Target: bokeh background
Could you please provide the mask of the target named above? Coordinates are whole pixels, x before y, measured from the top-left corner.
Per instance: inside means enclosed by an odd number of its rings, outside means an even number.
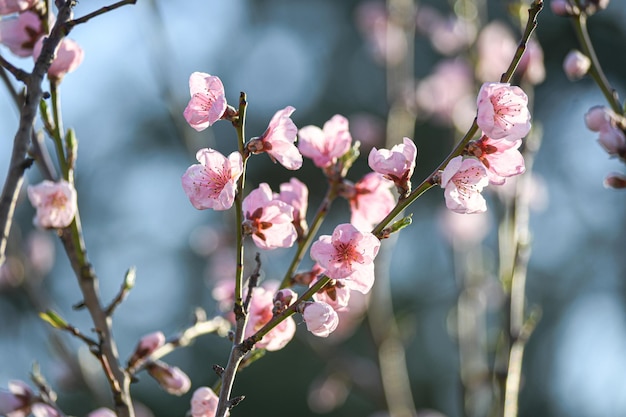
[[[363,1],[235,0],[228,1],[192,0],[180,1],[143,0],[77,27],[70,35],[86,50],[83,65],[64,79],[61,90],[65,125],[75,128],[80,143],[76,180],[88,254],[99,276],[104,301],[114,297],[128,267],[137,267],[137,286],[116,313],[114,329],[123,359],[130,355],[139,337],[156,329],[172,335],[189,323],[195,306],[217,312],[210,293],[216,277],[228,270],[231,215],[193,209],[180,186],[180,178],[200,147],[213,147],[227,154],[236,148],[234,129],[224,121],[199,134],[186,125],[181,114],[189,98],[188,77],[194,71],[210,72],[223,80],[230,104],[236,104],[240,90],[248,93],[248,137],[261,135],[275,111],[292,104],[296,126],[321,125],[337,112],[350,118],[353,137],[363,142],[363,155],[349,175],[355,181],[368,170],[365,156],[371,146],[384,147],[389,105],[385,67],[357,21]],[[610,417],[626,415],[626,272],[625,193],[603,188],[604,175],[624,167],[607,156],[584,125],[584,112],[605,100],[589,78],[573,83],[563,75],[562,60],[577,43],[570,22],[546,9],[541,13],[536,36],[544,51],[546,78],[534,91],[533,125],[541,128],[544,137],[534,165],[536,203],[531,213],[532,249],[527,282],[528,306],[542,314],[525,352],[520,407],[520,416]],[[450,417],[463,415],[454,314],[460,291],[459,243],[441,231],[445,208],[442,191],[434,188],[410,208],[414,221],[393,244],[389,262],[390,285],[416,408],[435,410]],[[15,250],[30,241],[44,258],[51,244],[57,258],[46,276],[9,279],[6,270],[0,293],[0,386],[12,379],[26,379],[35,361],[60,394],[60,403],[69,414],[80,416],[99,406],[111,406],[97,364],[83,346],[63,333],[55,336],[37,316],[37,306],[51,306],[84,332],[91,331],[87,313],[70,309],[81,297],[69,265],[52,233],[33,235],[33,208],[22,198],[13,230]],[[385,416],[385,404],[378,377],[376,347],[366,320],[342,336],[328,341],[312,337],[300,321],[297,337],[284,350],[269,354],[239,375],[234,394],[246,396],[234,415],[319,416]],[[497,277],[499,196],[489,193],[490,210],[481,227],[486,237],[462,255],[479,258],[484,290],[480,298],[487,315],[484,349],[491,364],[504,318]],[[626,1],[612,0],[609,8],[589,20],[590,33],[611,83],[622,96],[625,92]],[[216,336],[205,336],[164,359],[189,373],[195,387],[215,383],[212,364],[225,364],[230,345]],[[432,120],[411,103],[405,98],[418,115],[413,137],[420,151],[414,184],[426,176],[444,158],[459,135],[454,128]],[[157,416],[184,415],[191,395],[169,397],[145,373],[133,388],[134,396]],[[6,91],[0,94],[0,175],[5,175],[19,115]],[[427,77],[443,57],[425,35],[417,32],[412,50],[416,84]],[[263,155],[250,160],[250,182],[267,181],[275,188],[293,175]],[[499,20],[517,34],[517,21],[509,16],[511,1],[472,1],[485,23]],[[324,193],[323,175],[308,161],[296,175],[311,187],[310,214]],[[280,278],[291,251],[262,252],[265,278]],[[465,2],[422,1],[447,16]],[[346,202],[336,202],[328,222],[347,221],[349,214]],[[75,10],[78,17],[108,3],[103,1],[79,2]],[[66,361],[80,364],[82,380],[69,372]],[[42,177],[32,169],[28,181],[36,183]],[[29,69],[33,61],[14,59],[15,63]],[[59,343],[65,347],[68,356],[59,355]]]

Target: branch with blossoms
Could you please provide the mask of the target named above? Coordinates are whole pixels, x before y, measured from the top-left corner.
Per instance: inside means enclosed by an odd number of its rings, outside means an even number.
[[[592,107],[585,116],[585,123],[588,129],[599,134],[598,142],[611,158],[618,158],[621,162],[626,164],[626,117],[624,108],[616,91],[607,78],[597,56],[589,35],[587,23],[588,18],[608,7],[610,1],[572,0],[556,0],[551,3],[552,10],[557,15],[569,18],[573,24],[578,42],[581,50],[572,50],[564,59],[563,66],[565,73],[570,80],[575,81],[589,75],[594,81],[606,99],[608,107],[600,105]],[[626,175],[614,172],[607,175],[604,182],[606,188],[622,189],[626,188]]]

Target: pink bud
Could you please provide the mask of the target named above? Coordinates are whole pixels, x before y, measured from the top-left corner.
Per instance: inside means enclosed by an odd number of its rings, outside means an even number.
[[[553,13],[559,16],[569,16],[573,15],[573,7],[568,0],[550,0],[550,6]]]
[[[199,387],[194,393],[191,400],[191,413],[192,417],[214,417],[216,412],[219,398],[217,396],[209,387]],[[229,415],[228,411],[225,415]]]
[[[339,321],[338,316],[331,306],[323,302],[312,302],[307,303],[302,314],[307,326],[307,328],[310,332],[319,337],[327,337],[337,328]]]
[[[146,335],[141,338],[138,344],[132,357],[129,361],[129,364],[134,364],[138,360],[146,357],[152,354],[155,350],[164,345],[165,341],[165,337],[163,333],[159,331],[157,331]]]
[[[274,300],[275,304],[278,303],[282,304],[284,307],[288,307],[294,303],[298,297],[297,293],[290,289],[286,288],[278,291],[275,295]]]
[[[563,68],[566,75],[570,81],[578,80],[585,76],[588,72],[591,66],[591,62],[589,58],[581,52],[577,50],[571,50],[567,55],[563,63]]]
[[[604,149],[609,155],[623,155],[626,151],[626,137],[623,131],[616,127],[611,126],[607,129],[601,130],[598,138],[598,142]]]
[[[164,390],[171,394],[179,396],[185,394],[190,388],[191,382],[188,376],[181,370],[177,367],[173,367],[161,362],[152,362],[147,368],[148,373],[157,380],[157,381]]]
[[[107,408],[102,407],[95,410],[91,412],[86,416],[88,417],[116,417],[116,414],[111,410]]]
[[[605,129],[609,128],[611,124],[611,121],[613,118],[614,113],[606,107],[598,105],[591,108],[589,110],[585,115],[585,121],[587,128],[594,132],[598,132]]]
[[[64,37],[57,48],[55,57],[48,71],[48,78],[59,81],[68,73],[73,71],[82,63],[84,56],[84,52],[80,46],[74,41]],[[36,60],[39,56],[42,49],[44,38],[42,37],[36,43],[33,50],[33,58]]]
[[[20,57],[27,57],[33,55],[33,48],[37,40],[43,33],[41,19],[35,12],[27,11],[14,17],[0,19],[0,42],[8,48],[11,52]]]
[[[623,174],[617,173],[610,173],[604,180],[604,186],[607,188],[622,189],[626,188],[626,178]]]

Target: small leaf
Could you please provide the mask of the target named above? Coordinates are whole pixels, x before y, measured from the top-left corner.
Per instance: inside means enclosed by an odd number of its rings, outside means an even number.
[[[48,311],[39,313],[40,318],[48,323],[55,328],[62,329],[69,327],[67,323],[62,317],[52,310],[46,310]]]
[[[124,290],[130,290],[134,287],[135,283],[136,273],[136,268],[133,266],[127,270],[124,280],[124,282],[123,286]]]

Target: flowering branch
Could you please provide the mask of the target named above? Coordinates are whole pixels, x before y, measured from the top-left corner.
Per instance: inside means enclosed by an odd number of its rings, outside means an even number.
[[[5,183],[0,198],[0,266],[5,262],[5,253],[19,191],[22,187],[25,170],[32,164],[27,156],[27,152],[33,129],[33,124],[37,114],[37,108],[43,95],[41,84],[52,62],[56,48],[67,33],[63,26],[70,18],[75,1],[67,1],[59,11],[56,23],[44,44],[40,55],[36,61],[32,72],[25,77],[26,91],[20,114],[20,120],[18,129],[14,138],[13,148]]]

